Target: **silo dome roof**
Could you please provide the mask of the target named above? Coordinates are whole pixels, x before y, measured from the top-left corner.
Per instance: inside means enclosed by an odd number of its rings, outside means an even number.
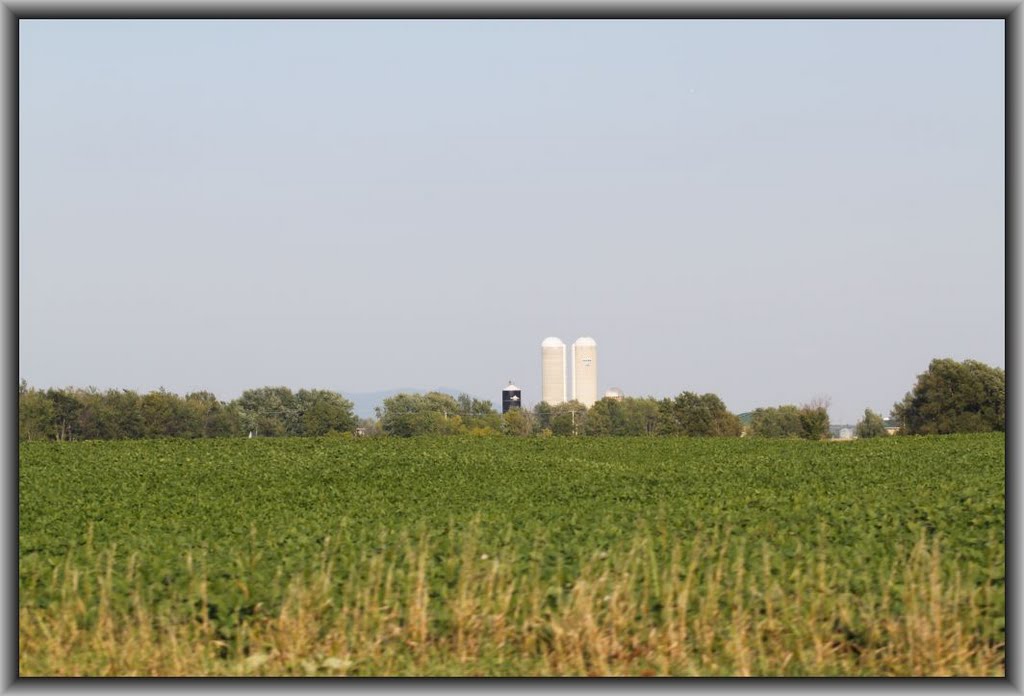
[[[521,391],[519,387],[514,385],[510,383],[507,387],[506,387],[501,391]]]
[[[574,345],[579,346],[596,346],[596,342],[593,338],[589,337],[581,337],[575,341]]]
[[[547,337],[542,343],[542,347],[563,347],[565,346],[564,342],[560,339],[556,337]]]

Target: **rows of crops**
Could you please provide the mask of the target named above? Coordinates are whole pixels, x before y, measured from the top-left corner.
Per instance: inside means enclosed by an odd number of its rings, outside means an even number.
[[[626,674],[1001,673],[1004,629],[1004,436],[998,435],[884,439],[849,443],[697,439],[232,440],[22,444],[20,451],[20,592],[22,673],[203,673],[462,674],[621,673]],[[148,643],[128,630],[164,632],[134,663],[111,646]]]

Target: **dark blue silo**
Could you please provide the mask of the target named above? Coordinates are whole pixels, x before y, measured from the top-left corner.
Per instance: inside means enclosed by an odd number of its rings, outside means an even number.
[[[510,382],[508,386],[502,390],[502,414],[506,413],[512,409],[517,409],[521,408],[521,389]]]

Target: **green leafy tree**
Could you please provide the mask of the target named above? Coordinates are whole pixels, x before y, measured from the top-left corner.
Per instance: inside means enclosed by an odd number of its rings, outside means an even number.
[[[673,399],[664,399],[645,407],[653,416],[653,433],[660,435],[683,435],[693,437],[720,436],[739,436],[743,430],[738,418],[728,410],[720,398],[712,393],[700,395],[692,392],[683,392]]]
[[[784,405],[784,406],[755,409],[752,413],[750,427],[751,436],[755,437],[776,438],[798,438],[804,436],[804,427],[802,422],[800,409],[793,405]]]
[[[431,392],[425,395],[413,394],[399,394],[384,400],[381,407],[376,408],[381,428],[385,434],[404,437],[420,435],[433,435],[456,434],[463,432],[462,418],[458,415],[460,407],[457,401],[449,395],[437,392]]]
[[[883,437],[888,435],[882,416],[874,412],[870,409],[865,409],[863,418],[856,426],[855,433],[858,438],[864,438]]]
[[[506,435],[521,437],[530,435],[532,431],[532,426],[531,419],[528,413],[518,408],[514,408],[501,415],[502,421],[501,431]]]
[[[652,398],[625,397],[621,402],[623,417],[623,435],[653,435],[656,429],[658,416],[658,401]]]
[[[46,391],[46,398],[51,402],[53,410],[53,426],[55,439],[59,441],[69,440],[73,437],[78,416],[82,406],[72,391],[55,389],[51,388]]]
[[[573,400],[552,407],[550,425],[551,432],[555,435],[571,436],[586,432],[586,418],[587,408],[580,402]]]
[[[202,437],[221,437],[238,436],[243,434],[242,420],[239,410],[235,407],[220,401],[214,394],[206,391],[188,393],[185,398],[186,407],[191,411],[194,419],[197,423],[198,435]]]
[[[142,413],[142,399],[137,392],[130,390],[108,390],[103,396],[112,421],[107,437],[119,439],[138,439],[145,436],[145,425]]]
[[[463,393],[458,396],[456,400],[458,407],[458,414],[461,418],[463,423],[468,430],[501,432],[503,427],[502,415],[496,411],[493,404],[489,401],[477,399]]]
[[[549,430],[551,427],[551,422],[553,414],[553,407],[546,402],[541,401],[533,409],[535,425],[538,430]]]
[[[800,410],[800,420],[803,431],[802,437],[806,439],[815,440],[825,439],[829,437],[830,421],[828,414],[828,400],[820,399],[805,405]]]
[[[243,428],[260,436],[272,436],[297,435],[301,434],[301,422],[294,395],[288,387],[264,387],[244,391],[240,397],[232,403],[239,409]]]
[[[585,434],[598,436],[603,435],[622,435],[625,428],[625,419],[621,405],[616,399],[602,398],[587,410]]]
[[[300,434],[308,436],[321,436],[333,432],[337,433],[352,432],[356,428],[358,420],[353,411],[353,404],[338,393],[325,390],[299,390],[295,398],[295,405],[299,412]]]
[[[960,362],[950,359],[936,359],[931,361],[927,371],[919,375],[914,387],[901,402],[894,405],[893,415],[901,425],[901,432],[908,434],[941,434],[975,432],[1005,431],[1005,409],[1006,395],[1004,370],[971,359]]]
[[[738,418],[728,410],[717,395],[710,393],[699,395],[689,392],[685,392],[676,397],[673,408],[681,433],[690,436],[739,436],[742,429]]]
[[[192,438],[200,436],[200,422],[195,412],[186,405],[184,399],[161,388],[161,389],[144,395],[140,401],[145,437],[181,437]]]
[[[675,397],[673,404],[673,412],[681,434],[689,436],[705,436],[710,434],[712,415],[711,410],[701,397],[691,392],[684,392]]]
[[[115,414],[105,396],[93,387],[83,390],[75,390],[75,396],[81,406],[76,419],[76,438],[85,440],[100,439],[117,439],[121,438]]]
[[[749,428],[751,436],[774,438],[800,438],[818,440],[829,436],[829,420],[826,401],[818,400],[802,407],[787,405],[776,407],[755,409],[752,413]]]
[[[682,433],[682,429],[677,417],[674,401],[668,398],[664,398],[657,401],[657,413],[655,427],[655,434],[661,436],[667,436],[678,435]]]
[[[23,382],[19,392],[19,440],[38,440],[53,437],[54,433],[55,410],[53,402],[43,393],[37,390],[29,388]]]
[[[743,426],[737,415],[726,410],[716,415],[712,422],[709,435],[716,437],[738,437],[742,436]]]

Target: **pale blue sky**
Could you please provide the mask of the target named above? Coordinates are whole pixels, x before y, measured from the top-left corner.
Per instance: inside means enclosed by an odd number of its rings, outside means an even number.
[[[599,345],[599,390],[616,385],[632,396],[715,391],[734,412],[830,395],[832,422],[854,422],[867,406],[886,413],[933,357],[972,358],[1004,366],[1004,52],[1003,21],[694,21],[22,21],[20,83],[20,374],[32,384],[213,391],[226,400],[256,386],[324,387],[349,392],[444,386],[495,399],[509,378],[521,386],[528,405],[539,398],[541,339],[593,336]]]

